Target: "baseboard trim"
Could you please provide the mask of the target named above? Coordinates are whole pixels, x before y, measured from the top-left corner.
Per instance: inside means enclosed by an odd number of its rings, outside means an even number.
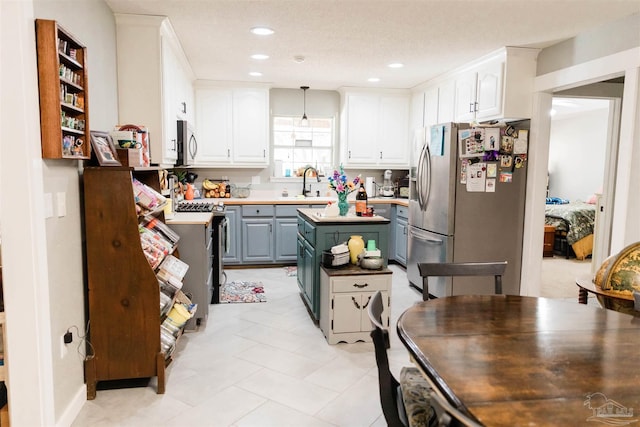
[[[56,422],[56,427],[69,427],[74,422],[82,408],[84,404],[87,400],[87,391],[86,384],[82,384],[72,399],[70,403],[63,412],[59,419]]]

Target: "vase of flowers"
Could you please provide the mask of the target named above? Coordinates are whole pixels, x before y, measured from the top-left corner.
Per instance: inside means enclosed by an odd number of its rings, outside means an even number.
[[[357,186],[360,181],[360,176],[355,177],[353,181],[349,181],[345,173],[342,165],[341,164],[338,170],[334,170],[333,174],[328,177],[329,184],[329,188],[336,192],[338,199],[338,204],[340,216],[346,216],[349,209],[349,205],[347,201],[347,195],[357,189]]]

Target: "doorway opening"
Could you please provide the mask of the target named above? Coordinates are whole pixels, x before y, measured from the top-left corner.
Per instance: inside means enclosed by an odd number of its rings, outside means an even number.
[[[547,197],[545,208],[545,224],[547,233],[553,233],[553,252],[545,251],[542,267],[542,277],[541,296],[575,298],[575,278],[587,276],[594,273],[609,252],[611,216],[603,213],[608,212],[613,192],[613,172],[616,166],[609,167],[616,156],[618,143],[617,126],[619,116],[616,102],[613,98],[557,95],[552,100],[548,166]],[[557,289],[557,283],[567,283],[566,288]]]

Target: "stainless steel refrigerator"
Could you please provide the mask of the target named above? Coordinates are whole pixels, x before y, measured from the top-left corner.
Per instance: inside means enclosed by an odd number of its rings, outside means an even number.
[[[520,281],[524,218],[526,171],[526,154],[522,154],[520,144],[518,156],[511,154],[511,164],[503,163],[498,151],[489,154],[489,159],[478,156],[469,155],[469,146],[458,142],[459,130],[471,131],[469,124],[457,123],[446,123],[416,132],[413,149],[419,149],[413,157],[410,173],[409,228],[407,274],[411,286],[422,289],[422,281],[416,264],[422,262],[458,262],[507,261],[508,265],[503,280],[503,293],[517,295],[520,291]],[[432,278],[429,282],[429,293],[437,297],[467,294],[491,294],[494,290],[493,277],[481,278],[458,277],[454,278]],[[528,121],[518,123],[515,129],[523,129],[528,133]],[[484,175],[476,180],[475,170]],[[498,155],[494,161],[491,154]],[[481,170],[483,163],[486,170]],[[506,130],[512,132],[514,127]]]

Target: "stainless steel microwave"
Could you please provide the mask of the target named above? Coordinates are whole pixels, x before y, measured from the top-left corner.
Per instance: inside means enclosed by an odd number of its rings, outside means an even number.
[[[176,166],[186,166],[193,165],[197,154],[198,146],[192,125],[185,120],[177,120],[177,157]]]

